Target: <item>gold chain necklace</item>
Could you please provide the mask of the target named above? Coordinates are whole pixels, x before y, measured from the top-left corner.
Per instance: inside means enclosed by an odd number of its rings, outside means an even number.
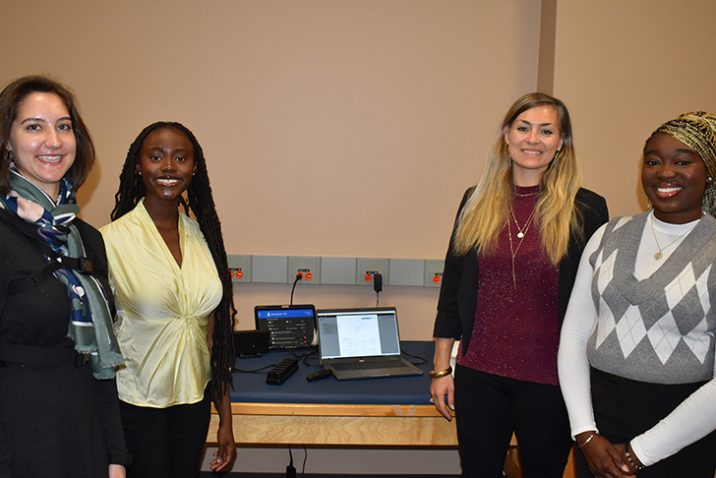
[[[516,283],[515,260],[517,253],[519,249],[522,244],[524,236],[532,223],[532,219],[534,215],[534,209],[525,225],[524,231],[519,229],[519,226],[517,226],[519,231],[517,236],[520,240],[516,247],[513,247],[512,233],[510,221],[508,219],[508,238],[511,256],[511,269],[513,281],[513,287],[516,291],[517,288]],[[517,225],[516,219],[515,224]],[[514,219],[514,213],[513,216]]]
[[[655,230],[653,217],[650,215],[649,220],[651,226],[652,232],[658,251],[654,255],[654,259],[658,261],[663,257],[663,252],[670,247],[680,240],[694,229],[695,225],[691,227],[687,230],[681,234],[675,239],[662,248],[659,243],[657,237]]]
[[[510,205],[510,212],[513,220],[518,230],[517,237],[520,239],[524,238],[525,235],[530,226],[536,212],[536,208],[533,209],[527,220],[521,228],[517,220],[512,207]]]
[[[540,192],[539,188],[538,190],[530,193],[519,193],[514,190],[513,189],[513,194],[518,197],[531,197],[539,194]]]

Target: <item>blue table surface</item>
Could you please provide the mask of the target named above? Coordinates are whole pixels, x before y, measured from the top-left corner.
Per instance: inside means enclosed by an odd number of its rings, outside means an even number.
[[[236,370],[252,371],[279,363],[282,359],[294,355],[299,357],[314,352],[299,361],[299,369],[281,385],[266,384],[266,375],[270,367],[256,373],[234,372],[234,387],[231,393],[232,402],[304,403],[425,405],[429,404],[430,379],[427,373],[431,368],[434,348],[433,341],[403,341],[400,346],[404,353],[403,357],[416,364],[425,373],[421,376],[399,377],[338,381],[332,376],[311,382],[306,381],[307,375],[320,369],[317,349],[298,349],[292,352],[282,351],[272,351],[259,357],[245,358],[237,358],[235,365]]]

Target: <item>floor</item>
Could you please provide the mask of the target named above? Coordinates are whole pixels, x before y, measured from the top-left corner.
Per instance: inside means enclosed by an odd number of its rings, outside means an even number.
[[[302,477],[299,471],[295,476],[297,478],[330,478],[334,477],[345,478],[375,478],[379,476],[382,478],[460,478],[459,475],[356,475],[338,474],[334,475],[324,474],[306,474]],[[221,475],[215,474],[208,472],[202,472],[199,478],[287,478],[287,474],[263,473],[229,473]]]

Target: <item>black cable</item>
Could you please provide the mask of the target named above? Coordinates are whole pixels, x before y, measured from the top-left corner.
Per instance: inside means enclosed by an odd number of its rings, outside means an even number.
[[[301,361],[305,365],[309,367],[314,367],[321,366],[320,362],[315,364],[313,363],[309,363],[309,359],[317,355],[317,350],[312,350],[302,354],[298,354],[294,352],[293,355],[296,359]]]
[[[277,362],[255,369],[248,370],[246,369],[234,368],[233,371],[235,373],[258,373],[263,371],[274,367],[281,362]],[[294,358],[299,359],[304,358],[308,355],[316,352],[310,352],[306,354],[299,356],[295,353],[293,354]]]
[[[296,478],[296,470],[294,466],[293,465],[293,459],[291,447],[292,446],[288,445],[288,449],[289,453],[290,461],[286,468],[286,478]]]
[[[245,369],[233,368],[232,371],[234,373],[258,373],[270,368],[274,367],[276,364],[271,364],[257,369],[253,369],[249,370]]]
[[[288,305],[292,305],[293,303],[294,292],[297,284],[299,281],[303,279],[303,275],[301,272],[297,272],[291,289],[290,298],[290,304]]]
[[[304,458],[302,466],[301,474],[301,478],[305,477],[304,476],[305,469],[307,458],[307,448],[304,444],[303,446],[304,452]]]
[[[290,353],[294,356],[293,357],[299,360],[303,359],[308,356],[316,354],[316,350],[310,350],[303,353],[297,353],[295,350]]]
[[[411,354],[407,352],[401,348],[401,353],[412,359],[418,360],[416,362],[410,361],[414,365],[421,365],[426,363],[427,359],[423,358],[423,357]]]

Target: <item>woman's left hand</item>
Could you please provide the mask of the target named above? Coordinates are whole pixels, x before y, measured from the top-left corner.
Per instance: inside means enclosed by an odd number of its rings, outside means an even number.
[[[109,464],[108,477],[111,478],[126,478],[126,470],[125,466],[117,464]]]
[[[615,445],[601,435],[591,432],[584,432],[576,435],[577,443],[583,444],[580,448],[592,474],[596,478],[626,478],[634,473],[629,473],[628,466],[625,471],[623,460],[623,445]],[[590,434],[594,436],[588,440],[587,439]]]
[[[217,434],[217,438],[218,448],[214,455],[214,456],[210,463],[210,469],[214,472],[228,471],[236,458],[236,449],[231,422],[225,420],[221,420]]]
[[[615,444],[614,446],[619,452],[625,458],[620,468],[625,474],[630,475],[636,475],[637,470],[631,467],[631,466],[626,458],[627,443],[622,444]],[[640,462],[637,457],[635,457],[632,451],[632,458],[638,465],[642,465],[641,460]]]

